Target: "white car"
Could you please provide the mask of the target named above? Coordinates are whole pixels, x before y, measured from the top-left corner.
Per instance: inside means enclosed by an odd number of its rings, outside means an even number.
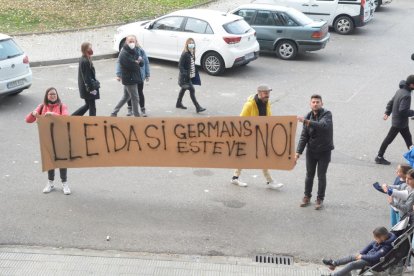
[[[143,47],[149,57],[154,58],[175,61],[179,61],[182,52],[184,48],[185,42],[189,37],[193,38],[196,44],[196,65],[201,65],[206,72],[211,75],[219,75],[223,73],[225,69],[246,64],[258,58],[259,52],[259,45],[256,38],[256,32],[242,17],[217,11],[202,9],[189,9],[176,11],[151,21],[142,21],[124,25],[118,28],[114,38],[114,43],[113,47],[115,51],[119,51],[124,44],[126,37],[131,34],[136,36],[140,45]]]
[[[0,96],[18,94],[24,90],[30,87],[32,83],[32,72],[30,68],[28,56],[24,52],[16,43],[10,36],[0,33]]]
[[[315,20],[320,20],[327,21],[329,25],[334,28],[337,33],[345,35],[353,32],[355,28],[363,26],[373,18],[375,7],[373,0],[256,0],[252,3],[258,3],[280,5],[294,8],[302,12]]]

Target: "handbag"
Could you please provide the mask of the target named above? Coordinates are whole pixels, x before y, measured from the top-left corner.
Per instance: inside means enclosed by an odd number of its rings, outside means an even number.
[[[198,71],[197,69],[195,75],[192,79],[191,77],[191,83],[194,85],[201,85],[201,80],[200,76],[198,72]]]

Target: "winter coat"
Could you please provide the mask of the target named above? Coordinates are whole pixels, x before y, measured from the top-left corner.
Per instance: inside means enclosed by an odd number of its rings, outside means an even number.
[[[403,79],[399,85],[400,89],[396,91],[396,92],[392,99],[387,103],[385,114],[389,116],[392,114],[392,126],[400,129],[408,127],[408,118],[414,116],[414,110],[410,110],[411,102],[411,92]]]
[[[381,257],[384,257],[392,248],[392,242],[396,240],[396,235],[392,233],[389,233],[389,236],[387,240],[381,243],[380,244],[375,241],[372,242],[361,251],[360,254],[362,255],[361,259],[366,261],[372,265],[373,265],[379,262]]]
[[[244,105],[241,113],[240,116],[259,116],[259,110],[255,100],[255,95],[251,95],[247,100],[247,101]],[[270,116],[272,115],[270,102],[268,100],[266,107],[266,116]]]
[[[397,208],[400,216],[401,217],[402,217],[413,210],[414,202],[414,193],[411,187],[407,187],[407,189],[405,190],[400,191],[392,190],[392,196],[401,199],[401,200],[396,202],[394,201],[390,204],[391,206]],[[411,217],[414,217],[414,213],[411,213]],[[408,197],[407,194],[407,190],[408,192]]]
[[[318,112],[316,117],[312,111],[306,115],[305,119],[309,121],[309,125],[306,123],[303,124],[303,128],[298,145],[297,149],[297,153],[302,154],[306,146],[309,151],[315,153],[319,153],[334,150],[333,135],[333,126],[332,115],[330,111],[321,108]]]
[[[191,72],[191,60],[192,56],[190,52],[184,51],[186,52],[183,52],[180,58],[178,66],[179,68],[179,72],[178,83],[180,87],[185,88],[192,85],[190,74]]]
[[[138,47],[136,48],[135,49],[137,54],[143,58],[143,65],[141,68],[140,66],[141,78],[143,80],[150,77],[150,69],[149,60],[145,52],[142,48]],[[119,60],[119,58],[116,64],[116,68],[115,70],[116,72],[116,76],[122,78],[122,74],[120,65]]]
[[[66,105],[62,103],[61,104],[57,103],[55,104],[50,104],[46,105],[42,104],[36,107],[35,111],[37,111],[39,115],[45,115],[47,111],[48,112],[52,112],[53,114],[57,116],[62,115],[69,115],[68,110]],[[33,116],[31,111],[26,117],[25,120],[28,123],[32,123],[36,121],[36,117]]]
[[[118,59],[120,66],[121,70],[122,82],[123,85],[133,85],[138,84],[143,82],[141,74],[141,69],[144,65],[144,62],[137,63],[136,61],[139,56],[135,49],[130,49],[128,45],[124,45],[119,55]]]
[[[78,77],[78,85],[81,99],[99,99],[100,97],[99,88],[96,95],[90,94],[90,92],[94,90],[92,89],[91,91],[92,84],[92,80],[96,80],[95,68],[94,67],[92,63],[86,56],[82,56],[79,60]]]

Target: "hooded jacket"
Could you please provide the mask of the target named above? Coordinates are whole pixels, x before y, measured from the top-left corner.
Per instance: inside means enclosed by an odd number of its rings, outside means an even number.
[[[316,115],[311,111],[305,117],[306,120],[309,120],[309,125],[305,123],[303,124],[303,128],[298,145],[297,149],[297,153],[302,154],[307,145],[308,150],[314,153],[319,153],[334,150],[333,135],[333,127],[332,116],[331,112],[325,109],[321,108]]]
[[[392,126],[400,129],[408,127],[408,118],[414,116],[414,110],[410,110],[411,102],[411,91],[407,85],[405,80],[401,80],[399,85],[400,89],[396,91],[396,92],[392,99],[387,103],[385,114],[389,116],[392,114]]]
[[[392,243],[396,238],[395,234],[389,232],[389,236],[387,240],[379,244],[375,241],[372,242],[359,253],[362,255],[362,259],[368,262],[372,265],[378,263],[380,260],[380,258],[385,256],[392,248]]]
[[[244,105],[242,110],[240,116],[246,116],[244,117],[251,116],[259,116],[259,110],[255,100],[255,95],[251,95],[247,100],[247,101]],[[272,115],[270,102],[268,101],[267,100],[266,109],[266,116],[270,116]]]

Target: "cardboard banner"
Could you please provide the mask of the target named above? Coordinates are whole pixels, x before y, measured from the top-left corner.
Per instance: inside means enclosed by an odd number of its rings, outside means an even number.
[[[162,118],[104,117],[51,116],[38,118],[38,123],[43,171],[58,168],[133,166],[226,168],[274,169],[291,170],[294,166],[296,123],[296,116],[242,117],[214,117],[202,118],[168,117]]]

